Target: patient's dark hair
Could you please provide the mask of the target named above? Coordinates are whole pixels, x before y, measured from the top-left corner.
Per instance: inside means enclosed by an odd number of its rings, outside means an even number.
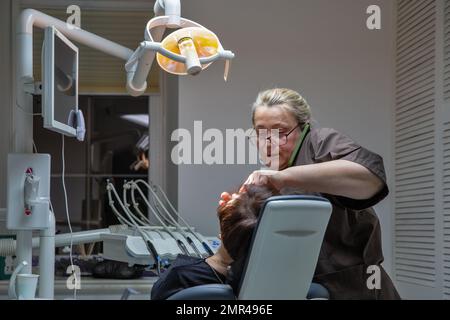
[[[217,209],[221,233],[222,243],[232,259],[236,261],[246,256],[252,235],[257,223],[261,208],[265,201],[272,196],[279,195],[277,190],[268,186],[264,186],[248,185],[245,192],[239,194],[239,197],[232,202]]]

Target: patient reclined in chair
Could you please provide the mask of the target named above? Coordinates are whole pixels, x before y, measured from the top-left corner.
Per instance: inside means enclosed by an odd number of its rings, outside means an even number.
[[[226,204],[218,208],[218,215],[220,226],[222,244],[216,254],[205,259],[190,257],[182,255],[178,256],[169,269],[161,275],[161,277],[153,286],[151,296],[151,300],[165,299],[183,289],[200,285],[209,284],[223,284],[227,283],[236,289],[236,284],[240,279],[240,269],[235,267],[245,258],[248,251],[249,243],[258,220],[260,210],[265,201],[270,197],[279,194],[276,190],[261,186],[248,186],[246,192],[240,194]],[[233,264],[233,280],[229,271]]]
[[[249,245],[256,240],[254,231],[258,225],[260,216],[268,199],[279,194],[277,191],[266,186],[247,186],[245,191],[234,196],[232,200],[218,208],[218,214],[220,225],[222,244],[217,253],[205,259],[185,256],[180,255],[154,285],[151,294],[152,300],[165,299],[172,299],[179,296],[183,299],[190,299],[182,293],[188,292],[187,288],[195,289],[200,288],[204,285],[223,285],[228,284],[233,290],[232,296],[241,296],[245,299],[252,298],[252,294],[247,294],[241,287],[245,279],[241,276],[249,261]],[[319,240],[317,244],[312,246],[317,248],[312,248],[313,256],[317,257],[324,231],[318,232]],[[299,293],[293,296],[306,298],[307,288],[299,288]],[[324,230],[329,217],[329,211],[327,217],[326,213],[323,218],[319,218]],[[313,290],[322,289],[320,297],[327,298],[326,289],[312,286]],[[305,272],[310,274],[309,287],[313,272],[313,268]],[[282,249],[284,255],[290,254]],[[311,266],[315,266],[315,261],[312,261]],[[267,240],[260,239],[263,244]],[[271,275],[275,275],[275,269]],[[309,257],[306,253],[305,258]],[[293,234],[294,239],[297,236]]]

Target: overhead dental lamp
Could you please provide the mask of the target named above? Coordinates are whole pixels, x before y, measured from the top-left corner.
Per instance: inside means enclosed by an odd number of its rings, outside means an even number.
[[[189,28],[181,29],[172,33],[161,42],[162,47],[171,52],[177,54],[184,56],[186,59],[186,63],[179,62],[169,58],[160,53],[157,53],[157,61],[160,67],[167,72],[178,75],[196,75],[208,67],[212,63],[208,63],[203,65],[200,62],[200,58],[210,57],[217,53],[219,49],[219,41],[216,35],[208,30],[196,27],[191,27]]]
[[[180,17],[178,25],[174,24],[173,16],[158,16],[150,20],[147,25],[145,31],[145,41],[143,41],[127,62],[125,67],[128,74],[127,81],[127,88],[129,93],[134,96],[142,94],[145,90],[147,86],[146,80],[156,54],[156,58],[159,65],[164,71],[177,75],[196,75],[218,60],[225,60],[225,67],[224,80],[227,80],[231,60],[235,56],[233,52],[224,49],[221,44],[217,36],[211,31],[196,22]],[[163,40],[162,37],[165,28],[180,28],[171,33]],[[156,8],[154,12],[159,12]],[[156,2],[155,7],[159,4]]]

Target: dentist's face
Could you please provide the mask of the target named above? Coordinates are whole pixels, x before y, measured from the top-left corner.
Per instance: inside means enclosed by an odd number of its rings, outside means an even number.
[[[298,124],[297,120],[289,110],[287,106],[280,105],[271,107],[263,106],[257,107],[254,116],[254,127],[256,131],[260,133],[258,141],[258,148],[260,149],[260,153],[265,153],[260,148],[267,148],[267,159],[263,159],[266,165],[272,169],[282,170],[287,168],[292,153],[301,134]],[[271,130],[278,130],[279,134],[278,139],[271,139],[272,143],[265,139],[264,132],[267,132],[267,138],[272,136]],[[273,153],[277,152],[278,148],[279,157],[278,164],[271,163],[273,160]],[[273,131],[274,135],[278,131]],[[280,141],[277,145],[276,141]]]

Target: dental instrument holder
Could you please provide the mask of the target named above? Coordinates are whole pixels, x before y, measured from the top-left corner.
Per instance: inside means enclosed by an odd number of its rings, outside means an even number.
[[[50,210],[50,155],[46,154],[8,154],[7,187],[7,228],[18,233],[25,231],[40,230],[40,251],[39,255],[40,271],[39,298],[45,298],[52,299],[54,295],[54,253],[55,221],[53,213]],[[18,242],[17,254],[19,262],[25,261],[27,263],[21,267],[20,273],[31,274],[31,266],[32,246],[26,247]]]

